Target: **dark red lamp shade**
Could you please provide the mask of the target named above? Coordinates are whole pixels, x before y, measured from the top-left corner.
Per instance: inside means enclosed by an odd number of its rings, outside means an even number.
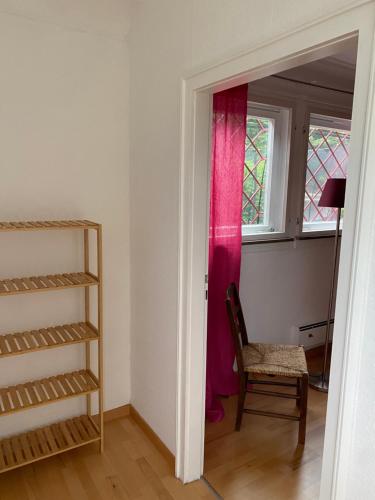
[[[322,207],[342,208],[344,207],[346,183],[346,179],[342,178],[331,178],[327,180],[325,185],[320,199],[318,205]]]

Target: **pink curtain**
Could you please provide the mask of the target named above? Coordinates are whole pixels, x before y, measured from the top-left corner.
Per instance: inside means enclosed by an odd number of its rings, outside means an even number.
[[[235,355],[225,304],[226,290],[231,281],[239,285],[241,256],[241,224],[242,198],[246,129],[247,101],[247,84],[215,94],[213,98],[213,118],[211,176],[209,254],[208,315],[206,405],[206,416],[211,422],[220,421],[225,414],[218,396],[237,394],[239,385],[238,376],[233,370]]]

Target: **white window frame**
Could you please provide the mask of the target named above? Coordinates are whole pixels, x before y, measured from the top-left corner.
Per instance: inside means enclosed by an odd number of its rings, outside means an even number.
[[[325,115],[311,112],[309,116],[308,133],[309,135],[309,128],[311,125],[329,129],[335,129],[340,131],[344,130],[351,131],[351,120],[343,118]],[[306,236],[312,236],[329,235],[334,233],[336,226],[336,221],[326,222],[303,222],[303,211],[301,216],[302,226],[301,235]],[[303,198],[305,195],[306,174],[307,170],[306,166],[308,146],[308,140],[306,144],[305,167],[303,189]],[[342,229],[343,221],[341,218],[340,225],[340,229]]]
[[[285,237],[286,214],[288,187],[289,161],[292,110],[290,108],[249,101],[247,111],[248,115],[260,118],[268,118],[272,120],[272,126],[273,142],[269,151],[268,161],[269,174],[267,177],[267,183],[265,191],[265,212],[266,224],[242,225],[242,239],[244,242],[262,239],[271,239]]]

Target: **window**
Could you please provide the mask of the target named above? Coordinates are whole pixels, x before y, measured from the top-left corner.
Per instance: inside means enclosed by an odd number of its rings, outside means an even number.
[[[350,138],[350,120],[346,120],[311,114],[310,121],[307,154],[305,186],[303,221],[303,231],[314,231],[331,230],[335,228],[337,213],[337,209],[333,208],[318,207],[318,203],[327,180],[332,177],[343,178],[347,178]]]
[[[274,239],[287,237],[314,236],[334,230],[336,225],[337,209],[331,208],[319,207],[319,201],[327,179],[334,177],[346,179],[348,171],[351,123],[349,119],[337,118],[314,113],[306,114],[310,104],[303,103],[300,107],[298,116],[293,117],[291,109],[267,104],[251,102],[248,106],[245,151],[244,176],[242,198],[242,230],[243,240]],[[305,116],[309,116],[307,145],[303,131],[306,127]],[[289,152],[291,152],[291,162],[290,171],[294,173],[289,182]],[[293,122],[293,141],[290,140]]]
[[[285,213],[287,188],[289,133],[289,110],[284,108],[253,103],[249,103],[248,107],[243,189],[242,218],[242,233],[244,237],[264,233],[283,232],[285,227]]]

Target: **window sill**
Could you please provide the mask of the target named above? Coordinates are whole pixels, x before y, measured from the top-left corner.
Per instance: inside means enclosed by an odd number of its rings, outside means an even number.
[[[333,239],[335,236],[335,234],[330,232],[330,234],[314,234],[302,235],[294,237],[286,237],[288,236],[269,238],[247,239],[242,239],[242,246],[248,246],[266,244],[270,244],[287,242],[300,241],[316,240],[323,239]],[[339,238],[341,238],[341,234],[339,234]]]
[[[336,232],[336,224],[335,226],[327,227],[322,227],[322,225],[316,227],[312,226],[308,227],[303,226],[303,227],[299,236],[304,237],[309,237],[310,235],[314,237],[319,236],[334,236]],[[342,232],[343,225],[341,221],[339,231]]]
[[[282,239],[289,238],[290,236],[287,231],[274,231],[264,230],[257,232],[242,232],[242,242],[255,242],[261,240],[270,241]]]
[[[251,239],[247,238],[242,240],[242,246],[252,245],[265,244],[275,243],[286,242],[290,242],[294,241],[294,237],[288,237],[285,236],[281,237],[265,238]]]
[[[325,231],[327,232],[318,231],[316,232],[309,232],[303,233],[296,237],[297,240],[322,239],[327,238],[334,238],[335,236],[335,231]],[[340,229],[339,236],[340,238],[341,236],[341,231]]]

